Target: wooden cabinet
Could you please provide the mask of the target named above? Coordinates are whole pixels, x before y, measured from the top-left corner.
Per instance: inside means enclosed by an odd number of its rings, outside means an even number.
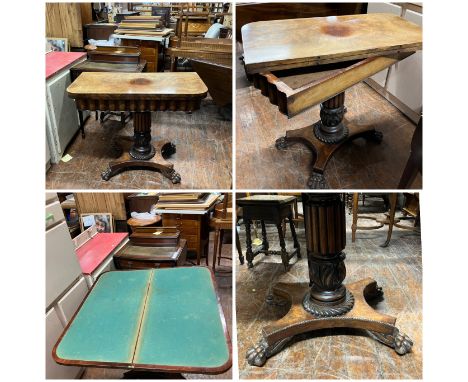
[[[200,259],[208,254],[209,230],[209,221],[208,214],[198,215],[200,214],[176,214],[168,213],[163,215],[163,226],[168,227],[176,227],[180,232],[180,238],[187,240],[187,251],[197,254],[197,264]]]
[[[127,39],[121,38],[121,46],[130,46],[139,47],[141,52],[141,59],[146,60],[147,64],[147,72],[154,72],[161,71],[163,63],[159,61],[159,55],[161,48],[159,41],[142,40],[132,39]]]

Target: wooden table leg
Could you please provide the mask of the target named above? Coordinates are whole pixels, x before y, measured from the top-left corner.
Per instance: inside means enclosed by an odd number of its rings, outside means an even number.
[[[346,245],[346,227],[344,202],[339,194],[302,194],[304,210],[305,232],[308,250],[309,283],[291,284],[277,284],[272,291],[279,296],[292,302],[289,312],[279,320],[262,328],[262,337],[259,342],[247,351],[246,357],[249,364],[255,366],[263,366],[268,358],[276,354],[291,343],[294,336],[311,331],[329,328],[343,327],[366,330],[371,337],[394,349],[398,354],[403,355],[411,350],[413,342],[395,326],[396,318],[375,311],[368,303],[371,300],[382,296],[382,290],[373,279],[368,278],[345,286],[343,282],[346,276],[344,249]]]
[[[352,242],[354,243],[356,238],[357,222],[358,216],[358,205],[359,193],[353,193],[353,200],[352,211],[353,217],[351,229],[352,231]]]
[[[389,244],[392,235],[394,223],[395,223],[395,218],[397,199],[397,193],[391,193],[390,196],[390,207],[389,218],[388,227],[389,225],[386,242],[382,244],[381,247],[387,247]]]
[[[224,237],[224,229],[221,229],[220,232],[219,242],[218,251],[218,265],[220,265],[222,254],[222,248]]]
[[[288,218],[291,231],[293,239],[294,244],[294,248],[296,248],[296,254],[299,259],[301,258],[300,249],[300,245],[298,240],[293,219],[293,217],[292,210]]]
[[[246,236],[246,247],[247,245],[246,252],[246,256],[248,267],[248,268],[252,268],[253,266],[253,259],[254,257],[252,249],[251,230],[251,220],[247,219],[246,219],[244,223],[245,224]]]
[[[83,116],[83,112],[82,110],[78,110],[79,122],[79,126],[83,140],[85,137],[84,123]]]
[[[240,264],[243,265],[244,263],[244,257],[242,251],[239,234],[236,226],[235,232],[236,236],[236,246],[238,253]]]
[[[218,249],[219,242],[220,230],[221,229],[217,228],[215,230],[214,240],[213,251],[213,260],[212,264],[213,272],[215,272],[216,264],[216,260]]]
[[[308,181],[308,187],[312,189],[323,189],[328,188],[324,173],[327,163],[334,153],[348,140],[363,137],[371,141],[379,143],[383,140],[383,135],[370,125],[359,125],[345,120],[344,116],[346,109],[344,105],[344,92],[329,99],[321,104],[320,120],[312,125],[304,127],[299,129],[287,131],[285,136],[277,139],[275,143],[276,148],[280,150],[285,149],[295,143],[300,143],[304,144],[314,152],[314,160],[311,175]]]
[[[282,229],[282,224],[281,222],[276,224],[278,232],[279,239],[281,250],[281,257],[285,270],[287,270],[289,263],[289,259],[288,254],[286,250],[286,246],[284,237],[284,233]]]
[[[263,250],[268,251],[269,249],[269,244],[267,238],[267,234],[266,230],[265,221],[263,220],[261,220],[262,241]]]
[[[134,168],[144,168],[159,171],[164,176],[172,181],[172,183],[180,183],[181,179],[180,175],[174,169],[172,164],[165,159],[176,152],[175,145],[167,141],[158,141],[153,147],[151,135],[151,112],[136,112],[133,114],[134,120],[134,135],[132,140],[128,137],[121,139],[119,144],[115,143],[114,154],[121,155],[117,159],[109,163],[109,167],[101,174],[103,180],[108,180],[112,177],[120,172]]]

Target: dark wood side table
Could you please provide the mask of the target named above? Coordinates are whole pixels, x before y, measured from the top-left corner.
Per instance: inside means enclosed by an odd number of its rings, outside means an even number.
[[[278,195],[254,195],[243,198],[237,200],[237,205],[243,208],[243,218],[246,230],[246,242],[247,246],[246,257],[249,269],[253,267],[253,260],[259,253],[270,254],[278,254],[278,251],[269,250],[265,222],[271,222],[276,225],[278,232],[281,250],[279,253],[283,264],[286,270],[290,260],[295,254],[301,259],[300,250],[300,246],[297,238],[293,220],[293,205],[296,198],[294,196]],[[260,220],[262,232],[262,245],[258,247],[255,251],[252,250],[251,229],[252,220]],[[288,254],[286,248],[282,223],[284,219],[288,219],[294,243],[295,250]]]
[[[375,339],[393,348],[400,355],[408,353],[414,343],[395,326],[396,318],[376,312],[366,301],[382,296],[382,290],[373,279],[369,278],[347,285],[343,285],[346,274],[344,249],[346,245],[345,209],[343,195],[336,193],[302,194],[305,222],[309,276],[310,282],[299,284],[277,284],[273,289],[274,294],[292,301],[290,311],[282,318],[276,322],[263,328],[262,338],[257,345],[247,351],[247,360],[250,365],[263,366],[267,359],[280,351],[289,344],[295,335],[319,329],[342,327],[361,329],[365,330]]]
[[[278,20],[250,23],[242,27],[245,68],[249,78],[264,96],[268,97],[271,103],[278,106],[280,112],[292,117],[320,103],[320,120],[309,126],[294,130],[287,131],[285,136],[277,139],[275,144],[277,149],[285,149],[294,143],[302,143],[312,150],[314,157],[311,175],[308,182],[309,188],[328,188],[324,174],[327,163],[333,154],[348,140],[360,137],[380,144],[384,136],[372,125],[345,120],[345,90],[407,57],[422,48],[422,29],[417,25],[395,15],[387,14],[360,14],[356,15]]]
[[[102,174],[102,179],[108,180],[119,172],[134,168],[144,168],[159,171],[174,183],[180,183],[181,179],[179,174],[174,170],[172,163],[166,161],[166,158],[175,153],[175,145],[167,141],[159,141],[153,147],[151,135],[151,111],[182,111],[191,112],[200,108],[201,100],[206,97],[208,89],[198,75],[192,72],[178,73],[112,73],[84,72],[67,89],[68,95],[75,100],[76,105],[79,110],[101,111],[128,111],[133,113],[134,125],[134,138],[126,137],[121,140],[122,146],[116,142],[112,142],[112,147],[116,158]]]

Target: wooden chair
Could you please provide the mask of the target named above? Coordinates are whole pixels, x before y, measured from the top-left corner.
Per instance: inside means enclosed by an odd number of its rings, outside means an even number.
[[[210,227],[214,229],[215,233],[214,242],[212,267],[214,272],[216,269],[216,260],[218,260],[218,266],[222,258],[228,259],[232,261],[232,257],[222,257],[222,247],[224,235],[224,230],[232,230],[232,194],[225,193],[224,196],[223,202],[216,205],[214,211],[213,216],[210,221]]]

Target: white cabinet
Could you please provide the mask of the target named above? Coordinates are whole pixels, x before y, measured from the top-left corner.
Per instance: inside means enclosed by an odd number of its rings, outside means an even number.
[[[70,321],[73,316],[84,299],[88,291],[88,287],[86,281],[82,276],[77,283],[73,285],[70,289],[57,303],[58,308],[60,309],[60,313],[62,314],[66,325]]]
[[[47,106],[46,115],[46,122],[50,153],[51,153],[51,162],[56,164],[60,160],[64,153],[66,147],[73,137],[79,128],[79,122],[77,110],[73,99],[70,98],[66,92],[67,87],[71,84],[71,79],[69,70],[63,70],[54,76],[46,82],[46,102]]]
[[[404,60],[400,61],[391,67],[371,77],[365,81],[368,84],[398,108],[404,114],[414,122],[417,123],[421,114],[422,108],[422,51],[418,51]],[[368,3],[368,13],[392,13],[404,18],[409,21],[422,26],[422,7],[416,3],[401,3],[397,4],[381,3]]]
[[[46,315],[46,346],[45,350],[46,358],[46,379],[71,379],[78,378],[83,368],[78,367],[57,365],[52,356],[52,350],[63,331],[64,327],[61,322],[54,308],[51,308]]]

